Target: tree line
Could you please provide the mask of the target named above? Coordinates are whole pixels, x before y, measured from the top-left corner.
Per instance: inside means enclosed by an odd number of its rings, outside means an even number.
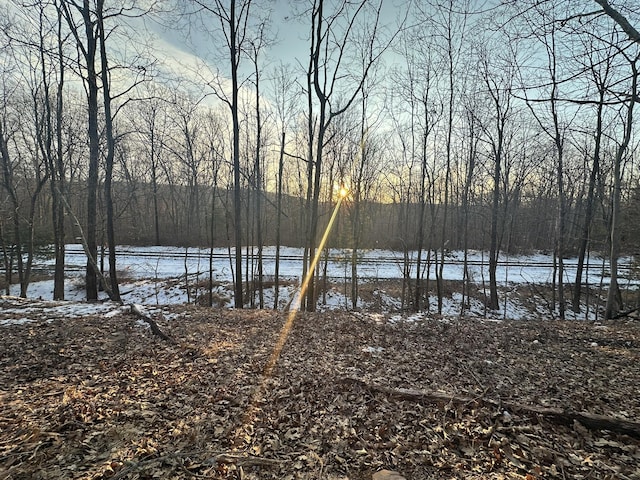
[[[579,312],[584,293],[583,267],[591,250],[607,256],[612,274],[605,315],[610,319],[625,308],[616,275],[619,256],[637,252],[639,183],[634,109],[637,98],[639,39],[633,2],[559,0],[503,2],[461,0],[408,2],[399,9],[378,1],[342,2],[307,0],[292,3],[287,19],[301,31],[306,56],[278,58],[278,10],[258,0],[138,2],[119,0],[12,0],[10,12],[1,25],[0,178],[2,185],[0,236],[6,277],[16,270],[23,297],[27,295],[36,244],[52,244],[55,257],[54,299],[64,299],[64,244],[80,240],[87,254],[86,299],[96,299],[101,285],[113,300],[119,300],[116,246],[126,243],[228,246],[233,262],[235,307],[244,307],[248,274],[243,255],[245,245],[254,245],[257,281],[262,292],[262,247],[270,245],[304,247],[302,272],[311,279],[301,307],[313,312],[317,299],[316,248],[343,187],[348,190],[328,245],[351,248],[352,306],[357,307],[359,249],[390,248],[404,252],[407,304],[414,310],[429,309],[428,292],[434,287],[442,311],[444,262],[448,249],[465,251],[462,285],[467,296],[473,283],[465,258],[470,248],[488,251],[489,309],[499,308],[496,268],[504,252],[540,249],[552,252],[556,269],[552,285],[557,315],[563,319],[567,307]],[[144,27],[148,22],[197,31],[198,56],[178,64],[153,46],[159,39]],[[578,255],[578,273],[568,282],[563,261],[569,255]],[[108,268],[98,265],[99,247],[106,246]]]

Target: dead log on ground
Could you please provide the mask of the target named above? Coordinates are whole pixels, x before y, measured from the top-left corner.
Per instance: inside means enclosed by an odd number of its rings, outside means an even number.
[[[392,388],[374,384],[370,384],[354,378],[345,378],[344,382],[355,384],[371,391],[381,393],[397,399],[420,402],[441,403],[453,403],[458,405],[477,404],[483,404],[498,408],[531,415],[540,416],[557,424],[572,425],[576,421],[588,429],[593,430],[607,430],[640,439],[640,423],[625,419],[585,412],[577,412],[550,407],[542,407],[531,405],[527,405],[506,401],[499,401],[482,397],[475,398],[454,396],[438,392],[430,392],[412,389]]]

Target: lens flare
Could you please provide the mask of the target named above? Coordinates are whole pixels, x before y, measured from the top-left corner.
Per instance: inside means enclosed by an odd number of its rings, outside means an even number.
[[[300,308],[302,299],[305,295],[310,281],[313,277],[316,266],[319,260],[336,218],[343,199],[350,193],[346,187],[341,187],[339,192],[340,194],[334,210],[321,239],[310,267],[292,304],[286,321],[281,330],[272,352],[264,368],[262,381],[256,388],[252,396],[251,402],[243,418],[242,424],[236,432],[234,443],[234,448],[239,448],[241,443],[245,438],[244,431],[252,424],[259,410],[259,405],[263,398],[267,382],[271,377],[294,323],[295,319]]]

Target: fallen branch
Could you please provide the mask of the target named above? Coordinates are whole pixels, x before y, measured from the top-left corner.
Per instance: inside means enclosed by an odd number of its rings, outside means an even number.
[[[612,320],[620,319],[621,318],[628,317],[632,314],[637,312],[640,311],[640,306],[636,306],[636,307],[620,312],[612,317]]]
[[[151,330],[153,334],[159,337],[163,340],[172,343],[176,343],[175,340],[170,337],[163,332],[162,331],[157,324],[151,317],[144,313],[141,306],[137,304],[131,304],[130,307],[131,312],[144,321],[149,325]]]
[[[218,455],[208,461],[212,463],[225,464],[233,464],[239,466],[279,466],[282,462],[278,460],[248,455],[227,454],[223,453]]]
[[[640,438],[640,422],[585,412],[577,412],[556,408],[525,405],[512,402],[498,401],[481,397],[475,398],[454,396],[436,392],[429,392],[412,389],[397,389],[374,384],[370,384],[354,378],[345,378],[343,381],[361,386],[362,388],[381,393],[400,400],[418,401],[436,403],[452,403],[462,405],[475,403],[532,415],[541,416],[558,424],[573,425],[575,421],[591,430],[606,430],[631,436],[635,438]]]
[[[61,199],[66,210],[72,217],[78,229],[79,236],[85,253],[89,262],[105,292],[106,292],[110,300],[121,304],[123,303],[119,295],[116,295],[98,265],[96,259],[92,255],[84,231],[80,222],[66,198],[56,186],[56,189]]]

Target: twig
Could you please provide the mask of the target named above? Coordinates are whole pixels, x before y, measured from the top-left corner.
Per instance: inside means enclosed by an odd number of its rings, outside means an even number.
[[[278,466],[283,462],[279,460],[270,459],[248,455],[241,455],[225,453],[221,453],[211,460],[216,463],[231,464],[239,466]]]
[[[143,312],[140,306],[136,304],[131,304],[130,307],[131,312],[145,321],[149,325],[151,330],[153,334],[158,336],[162,339],[170,343],[176,343],[174,339],[170,337],[163,332],[162,331],[154,320]]]
[[[470,367],[465,363],[458,361],[457,363],[463,367],[463,369],[467,371],[474,379],[483,391],[483,397],[485,392],[486,393],[487,389]]]

